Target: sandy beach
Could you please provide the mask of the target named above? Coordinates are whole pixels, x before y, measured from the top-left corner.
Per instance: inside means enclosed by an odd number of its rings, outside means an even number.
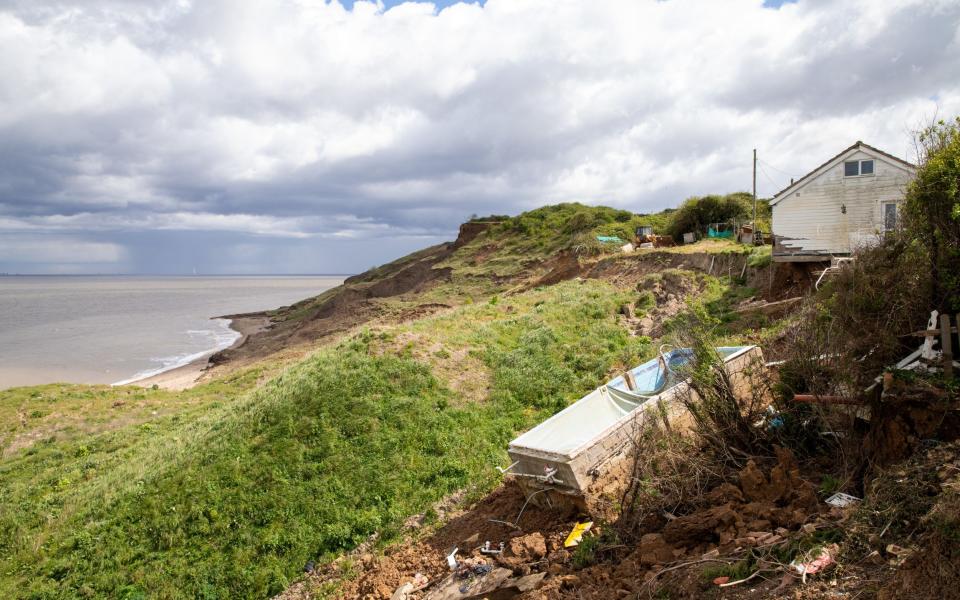
[[[188,389],[197,384],[205,375],[209,375],[217,367],[210,365],[210,357],[218,351],[213,349],[209,353],[185,365],[128,383],[140,387],[151,387],[155,385],[159,388],[178,391]],[[268,327],[270,322],[269,317],[262,315],[235,315],[223,317],[231,320],[229,327],[241,335],[229,348],[237,348],[243,345],[252,334],[262,331]]]

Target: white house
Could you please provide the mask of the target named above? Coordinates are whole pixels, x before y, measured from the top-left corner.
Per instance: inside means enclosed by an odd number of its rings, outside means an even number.
[[[858,247],[879,240],[883,233],[896,227],[900,203],[903,199],[907,185],[916,174],[916,166],[859,141],[854,144],[775,195],[771,201],[774,243],[773,259],[780,262],[800,262],[827,261],[833,256],[847,256]]]

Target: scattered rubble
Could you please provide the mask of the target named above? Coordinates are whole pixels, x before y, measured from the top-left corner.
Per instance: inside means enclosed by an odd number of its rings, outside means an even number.
[[[526,508],[527,499],[518,485],[509,482],[467,510],[447,506],[444,524],[434,531],[419,523],[407,530],[410,538],[375,556],[369,549],[308,573],[307,581],[339,583],[338,597],[369,600],[594,599],[649,597],[692,598],[792,597],[803,599],[824,597],[853,598],[866,589],[883,600],[907,597],[952,597],[960,587],[960,567],[955,532],[960,528],[960,444],[916,440],[919,451],[908,462],[873,473],[859,496],[839,492],[828,495],[812,481],[820,481],[816,475],[806,476],[791,451],[775,447],[775,458],[756,457],[681,505],[641,521],[637,531],[626,532],[568,509]],[[445,559],[453,547],[455,568],[451,572]],[[905,394],[888,385],[888,394]]]
[[[842,492],[839,492],[834,494],[824,501],[828,504],[840,508],[846,507],[862,501],[862,499]]]

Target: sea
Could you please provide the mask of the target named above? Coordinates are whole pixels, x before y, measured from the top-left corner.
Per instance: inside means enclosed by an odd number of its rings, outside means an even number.
[[[343,282],[343,276],[169,276],[163,277],[129,276],[0,276],[0,389],[57,382],[121,384],[179,367],[233,344],[240,335],[229,327],[229,321],[218,316],[274,309],[316,295]]]

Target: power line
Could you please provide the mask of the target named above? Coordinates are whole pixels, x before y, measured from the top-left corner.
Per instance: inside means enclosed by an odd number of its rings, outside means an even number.
[[[766,171],[763,167],[763,164],[760,164],[760,171],[774,187],[776,189],[780,189],[782,186],[774,181],[770,175]]]
[[[762,164],[760,166],[760,171],[763,176],[775,187],[778,187],[779,185],[767,172]]]
[[[778,172],[792,178],[795,176],[791,173],[787,172],[759,158],[758,161]]]

